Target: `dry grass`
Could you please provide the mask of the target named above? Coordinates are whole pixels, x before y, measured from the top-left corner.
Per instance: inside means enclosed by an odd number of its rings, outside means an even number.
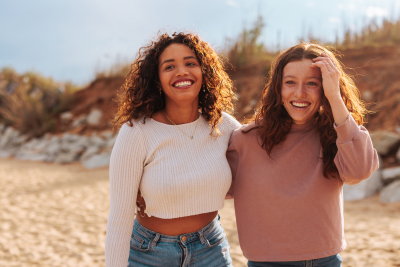
[[[62,112],[70,109],[73,102],[73,94],[78,88],[69,83],[62,84],[54,81],[50,78],[44,77],[34,72],[30,72],[20,75],[10,68],[3,68],[0,73],[0,121],[8,125],[12,125],[22,133],[37,137],[53,130],[57,120],[57,116]]]

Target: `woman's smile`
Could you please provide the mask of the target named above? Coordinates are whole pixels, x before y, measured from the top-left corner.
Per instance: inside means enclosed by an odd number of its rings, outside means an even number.
[[[194,81],[190,79],[180,79],[176,81],[171,85],[174,87],[180,89],[187,89],[191,87],[194,83]]]

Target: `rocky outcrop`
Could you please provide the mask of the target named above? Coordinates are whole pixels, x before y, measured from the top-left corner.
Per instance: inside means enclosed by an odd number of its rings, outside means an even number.
[[[399,180],[392,183],[383,189],[380,194],[380,198],[381,202],[386,203],[400,202],[400,180]]]
[[[354,185],[350,185],[344,184],[343,189],[343,197],[344,201],[349,201],[358,200],[370,197],[376,194],[381,190],[383,186],[382,177],[382,173],[381,169],[379,169],[373,173],[368,179],[362,181],[358,184]]]
[[[370,133],[371,139],[373,143],[374,147],[380,155],[384,156],[386,155],[400,143],[400,135],[395,133],[384,131],[378,131]]]
[[[20,160],[39,161],[52,162],[60,164],[66,164],[74,162],[81,162],[84,167],[92,169],[99,167],[108,166],[112,148],[116,140],[117,135],[110,131],[105,131],[98,134],[97,133],[87,136],[65,133],[59,136],[47,134],[41,138],[35,138],[27,141],[27,137],[19,134],[17,131],[10,127],[6,128],[1,124],[0,131],[0,158],[14,157]]]
[[[400,180],[400,167],[391,167],[393,168],[388,168],[383,170],[382,175],[382,179],[384,184],[389,184],[397,180]]]

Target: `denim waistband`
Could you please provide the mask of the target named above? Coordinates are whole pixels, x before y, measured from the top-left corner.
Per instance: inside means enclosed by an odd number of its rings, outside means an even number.
[[[179,235],[173,235],[173,236],[161,234],[151,230],[145,227],[138,222],[135,217],[134,224],[134,229],[144,236],[149,237],[147,238],[154,239],[156,236],[156,241],[171,242],[171,243],[176,242],[180,242],[189,243],[198,239],[200,239],[203,244],[204,240],[204,235],[206,235],[214,229],[215,227],[219,225],[220,215],[218,214],[211,222],[204,227],[197,231],[190,233],[183,234]]]

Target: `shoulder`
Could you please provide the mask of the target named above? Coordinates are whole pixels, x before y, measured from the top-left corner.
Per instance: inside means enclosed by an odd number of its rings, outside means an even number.
[[[227,127],[228,129],[232,131],[241,127],[241,124],[232,116],[225,112],[222,112],[222,114],[221,119],[222,117],[221,125],[223,125]]]
[[[247,138],[251,136],[257,135],[257,130],[253,128],[257,127],[256,126],[254,122],[250,122],[252,123],[242,125],[241,127],[234,130],[231,138],[232,142],[239,142],[243,139]],[[252,130],[253,129],[255,130]]]
[[[130,155],[130,154],[138,156],[140,155],[144,155],[148,147],[148,143],[147,139],[145,135],[146,131],[143,129],[147,123],[143,124],[143,121],[135,120],[129,125],[128,122],[123,124],[120,129],[115,143],[113,147],[112,153],[112,157],[116,157],[118,155]]]
[[[135,119],[137,120],[132,120],[129,122],[124,123],[121,127],[118,134],[118,139],[126,140],[130,140],[134,139],[136,140],[140,140],[144,138],[144,133],[145,133],[144,129],[146,126],[148,127],[149,120],[147,118],[145,122],[141,119]]]

